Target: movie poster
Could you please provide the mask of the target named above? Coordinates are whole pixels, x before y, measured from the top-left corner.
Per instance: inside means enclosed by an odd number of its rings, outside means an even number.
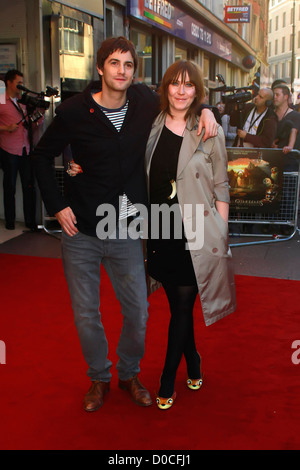
[[[228,160],[228,172],[230,191],[230,210],[236,210],[246,212],[265,212],[274,213],[279,212],[282,193],[284,158],[281,150],[246,148],[227,148]]]

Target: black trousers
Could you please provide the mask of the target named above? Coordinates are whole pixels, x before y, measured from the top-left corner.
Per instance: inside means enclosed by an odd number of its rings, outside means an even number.
[[[1,149],[1,158],[3,173],[3,189],[4,211],[6,224],[13,225],[15,221],[15,199],[17,175],[20,174],[23,197],[23,205],[24,217],[26,226],[31,228],[35,226],[36,200],[33,169],[30,158],[26,153],[26,149],[24,147],[22,156],[14,155],[7,152]]]

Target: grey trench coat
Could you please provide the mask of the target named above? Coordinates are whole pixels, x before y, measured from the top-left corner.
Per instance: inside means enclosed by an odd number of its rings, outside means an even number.
[[[176,185],[178,199],[183,219],[183,223],[188,242],[198,287],[205,324],[208,326],[235,311],[236,307],[236,298],[234,274],[231,250],[228,245],[228,227],[216,209],[215,200],[230,202],[227,171],[227,157],[224,134],[222,129],[219,125],[217,136],[209,139],[204,143],[202,139],[204,132],[197,137],[198,120],[190,117],[187,124],[178,160]],[[147,144],[145,165],[148,189],[149,187],[149,176],[152,156],[161,133],[165,122],[165,115],[161,113],[154,122]],[[202,232],[205,238],[201,248],[190,242],[187,234],[191,223],[195,224],[196,214],[194,209],[192,214],[186,210],[187,206],[194,207],[202,203]],[[199,218],[197,218],[198,226],[196,230],[200,230]]]

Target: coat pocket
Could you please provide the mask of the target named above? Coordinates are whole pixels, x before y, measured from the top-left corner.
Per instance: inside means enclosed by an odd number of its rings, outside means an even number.
[[[223,238],[228,239],[228,225],[224,220],[220,214],[214,206],[212,209],[216,222],[216,223]]]

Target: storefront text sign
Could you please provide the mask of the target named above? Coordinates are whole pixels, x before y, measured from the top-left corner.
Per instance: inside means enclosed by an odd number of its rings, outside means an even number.
[[[130,0],[128,3],[128,14],[153,25],[171,34],[203,49],[227,60],[231,60],[232,52],[232,44],[221,36],[214,32],[206,25],[197,21],[196,19],[188,15],[175,6],[170,2],[162,0]]]

